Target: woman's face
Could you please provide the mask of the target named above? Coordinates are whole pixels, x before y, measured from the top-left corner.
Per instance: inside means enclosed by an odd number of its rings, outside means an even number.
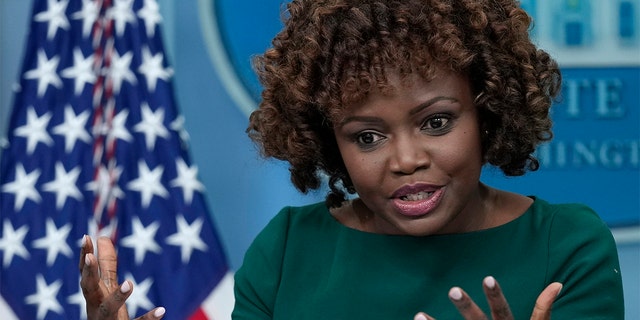
[[[395,88],[392,94],[384,95],[378,92],[372,92],[365,101],[346,107],[344,120],[336,125],[334,131],[342,157],[358,195],[372,216],[371,231],[379,233],[421,235],[472,231],[477,211],[482,211],[479,180],[482,164],[481,140],[477,113],[468,79],[455,73],[440,70],[432,81],[427,82],[419,77],[413,77],[408,85],[401,85],[400,80],[393,74],[389,75],[391,85]]]

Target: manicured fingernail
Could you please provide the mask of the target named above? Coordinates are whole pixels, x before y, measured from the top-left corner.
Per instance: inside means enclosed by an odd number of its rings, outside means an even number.
[[[557,294],[556,292],[556,297],[559,296],[560,292],[561,293],[563,286],[563,284],[561,283],[557,283],[559,284],[559,288]]]
[[[161,307],[157,308],[154,312],[154,316],[156,317],[160,317],[164,315],[166,311],[164,307]]]
[[[454,300],[460,300],[462,297],[462,292],[460,288],[456,287],[453,287],[449,292],[449,296]]]
[[[131,290],[131,286],[129,282],[130,281],[126,281],[121,285],[120,289],[121,293],[127,293]]]
[[[492,276],[489,276],[485,278],[484,281],[485,286],[489,288],[490,289],[494,289],[496,285],[495,277],[494,279]]]
[[[87,234],[83,235],[81,242],[81,247],[84,248],[87,242],[87,235],[85,235]]]
[[[414,318],[414,320],[429,320],[422,314],[417,314]]]
[[[90,266],[91,265],[91,261],[89,255],[91,254],[86,254],[85,257],[85,264],[86,266]]]

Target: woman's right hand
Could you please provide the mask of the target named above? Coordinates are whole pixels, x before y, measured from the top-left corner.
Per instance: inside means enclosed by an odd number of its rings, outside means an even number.
[[[483,288],[491,310],[491,319],[496,320],[512,320],[514,319],[506,299],[497,281],[492,277],[486,277],[483,282]],[[485,320],[489,319],[465,291],[457,287],[453,287],[449,292],[449,298],[456,307],[465,320],[472,320],[481,319]],[[552,305],[562,288],[562,283],[554,282],[546,287],[537,298],[530,320],[549,320],[551,316]],[[423,312],[420,312],[414,316],[414,320],[434,320],[434,318]]]
[[[97,242],[99,258],[96,258],[92,242],[89,236],[85,235],[83,239],[83,244],[81,250],[79,268],[81,272],[81,279],[80,284],[86,302],[87,320],[128,320],[129,318],[125,303],[126,299],[130,296],[133,290],[133,284],[126,279],[120,286],[117,281],[117,258],[114,247],[110,239],[106,237],[100,237]],[[165,312],[164,308],[160,307],[151,310],[143,316],[135,319],[144,320],[161,319]]]

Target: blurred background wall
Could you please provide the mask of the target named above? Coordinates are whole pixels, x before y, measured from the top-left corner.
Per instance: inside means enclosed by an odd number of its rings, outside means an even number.
[[[488,169],[482,179],[489,184],[527,194],[536,195],[554,202],[582,202],[594,208],[611,227],[618,244],[624,283],[628,319],[640,319],[640,214],[640,177],[639,164],[640,142],[640,0],[591,0],[533,1],[521,2],[537,21],[532,34],[542,46],[558,58],[564,73],[563,99],[554,109],[554,142],[538,150],[543,165],[540,171],[518,178],[504,178],[495,170]],[[175,72],[173,80],[178,105],[185,118],[194,163],[198,165],[200,178],[206,187],[209,207],[226,248],[232,269],[239,267],[244,253],[254,237],[281,207],[324,200],[324,190],[302,196],[291,186],[286,165],[276,161],[261,159],[245,133],[247,114],[255,105],[259,88],[249,66],[250,55],[262,52],[279,28],[280,1],[158,0],[164,20],[162,27],[169,61]],[[2,0],[0,4],[0,145],[4,143],[12,99],[12,89],[20,69],[32,1]]]

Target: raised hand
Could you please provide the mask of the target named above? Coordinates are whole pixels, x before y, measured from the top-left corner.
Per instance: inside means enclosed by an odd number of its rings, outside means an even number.
[[[483,280],[483,288],[491,310],[491,319],[496,320],[513,320],[513,315],[499,285],[495,279],[489,276]],[[452,287],[449,292],[449,298],[456,307],[465,320],[484,320],[489,319],[464,290],[458,287]],[[551,307],[557,296],[562,288],[562,284],[555,282],[545,288],[538,297],[530,319],[533,320],[549,320],[551,317]],[[434,318],[425,313],[421,312],[414,316],[414,320],[435,320]]]
[[[82,276],[80,283],[84,297],[86,301],[86,305],[88,320],[128,320],[129,318],[125,303],[126,299],[130,296],[133,290],[133,285],[130,281],[126,280],[119,286],[117,279],[117,258],[114,246],[109,238],[105,237],[100,237],[97,241],[99,256],[100,257],[96,258],[92,242],[90,237],[85,235],[83,239],[83,243],[80,256],[79,267]],[[136,319],[142,320],[161,319],[165,312],[164,308],[160,307],[152,310],[141,317]]]

